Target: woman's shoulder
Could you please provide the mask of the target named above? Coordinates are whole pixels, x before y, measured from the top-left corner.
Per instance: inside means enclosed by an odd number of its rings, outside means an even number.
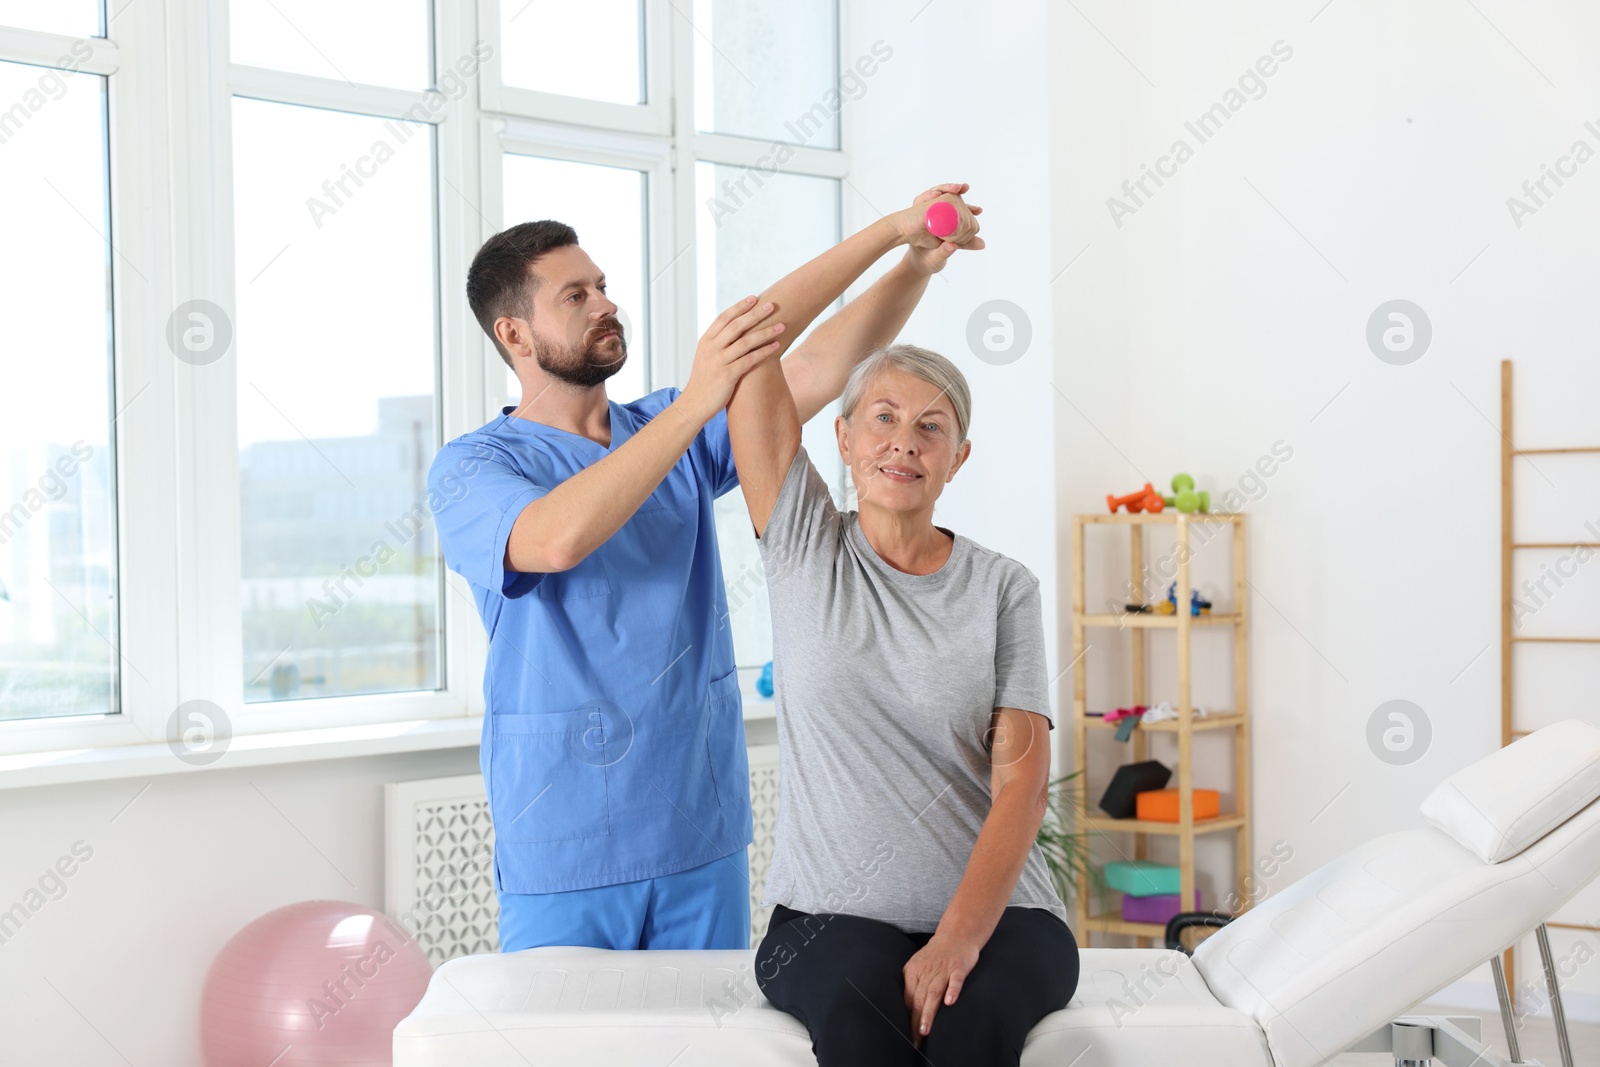
[[[991,577],[1003,596],[1038,588],[1039,584],[1037,576],[1021,561],[985,546],[957,532],[949,531],[957,538],[966,541],[971,567],[975,573]]]

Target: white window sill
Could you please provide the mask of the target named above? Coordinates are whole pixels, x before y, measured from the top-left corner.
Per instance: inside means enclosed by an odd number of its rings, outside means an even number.
[[[198,767],[178,759],[165,743],[102,746],[0,756],[0,789],[19,788],[127,778],[141,778],[200,770],[219,770],[395,753],[471,747],[480,744],[483,717],[452,717],[235,736],[223,756],[214,763]],[[753,671],[746,684],[742,686],[743,719],[748,722],[774,719],[775,703],[755,692]]]
[[[222,770],[287,763],[439,749],[474,747],[480,743],[482,717],[456,717],[235,736],[221,758],[205,767],[193,766],[179,759],[165,743],[112,746],[0,756],[0,789],[155,776],[199,770]]]

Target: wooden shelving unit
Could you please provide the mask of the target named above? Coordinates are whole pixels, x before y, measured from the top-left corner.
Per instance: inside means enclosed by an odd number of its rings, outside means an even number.
[[[1072,644],[1074,671],[1073,713],[1075,784],[1079,812],[1093,811],[1087,763],[1090,732],[1116,728],[1088,715],[1085,657],[1093,646],[1088,633],[1099,628],[1122,628],[1131,632],[1132,700],[1135,705],[1147,704],[1147,637],[1149,630],[1176,630],[1177,719],[1136,727],[1130,742],[1131,762],[1148,759],[1147,739],[1152,733],[1177,736],[1176,787],[1180,792],[1178,823],[1079,815],[1079,828],[1114,842],[1117,851],[1127,854],[1111,835],[1132,834],[1134,859],[1146,859],[1150,834],[1178,837],[1181,898],[1187,911],[1195,889],[1194,842],[1200,834],[1235,833],[1236,893],[1242,911],[1250,902],[1246,892],[1250,875],[1248,629],[1246,523],[1243,514],[1184,514],[1169,510],[1158,513],[1073,515],[1072,521]],[[1130,573],[1135,588],[1145,588],[1145,530],[1153,525],[1173,528],[1177,612],[1173,615],[1089,613],[1085,602],[1085,533],[1091,526],[1128,528]],[[1190,616],[1192,530],[1221,524],[1231,527],[1233,611]],[[1197,719],[1193,711],[1191,634],[1195,628],[1229,627],[1232,635],[1234,698],[1231,710]],[[1198,822],[1193,815],[1193,738],[1196,732],[1233,730],[1235,809]],[[1164,936],[1164,924],[1125,921],[1117,914],[1091,915],[1089,877],[1080,873],[1076,899],[1077,929],[1085,947],[1091,932],[1136,936],[1141,947]],[[1098,776],[1093,797],[1096,802],[1110,776]]]

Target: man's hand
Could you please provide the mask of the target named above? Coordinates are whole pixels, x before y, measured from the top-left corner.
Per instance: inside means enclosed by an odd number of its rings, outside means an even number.
[[[701,429],[727,405],[742,374],[779,351],[779,343],[770,339],[784,333],[785,324],[772,321],[774,302],[758,305],[752,296],[721,313],[699,341],[688,385],[669,407],[680,419],[654,418],[617,449],[561,483],[523,509],[514,522],[505,550],[505,569],[525,573],[559,572],[575,567],[626,523],[690,446]]]
[[[778,352],[781,342],[773,339],[782,334],[786,324],[773,321],[775,306],[771,301],[758,305],[753,295],[723,311],[702,336],[697,346],[689,381],[679,398],[686,413],[701,427],[726,406],[740,378],[763,358]]]
[[[936,932],[925,945],[908,960],[902,970],[905,985],[904,1002],[910,1015],[915,1047],[919,1048],[931,1028],[939,1006],[954,1004],[965,980],[978,960],[981,946],[952,935]]]

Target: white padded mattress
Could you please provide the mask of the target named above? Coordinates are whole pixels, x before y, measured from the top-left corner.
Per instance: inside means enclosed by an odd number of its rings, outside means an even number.
[[[479,1067],[670,1065],[674,1067],[815,1067],[804,1026],[766,1003],[753,979],[753,951],[677,951],[625,952],[580,948],[541,948],[506,954],[463,957],[442,965],[422,1002],[394,1032],[395,1067],[439,1067],[469,1063]],[[1262,1030],[1246,1015],[1217,1003],[1187,955],[1166,950],[1088,949],[1082,951],[1079,988],[1068,1008],[1045,1017],[1031,1033],[1021,1062],[1026,1067],[1145,1067],[1154,1063],[1272,1067]]]

